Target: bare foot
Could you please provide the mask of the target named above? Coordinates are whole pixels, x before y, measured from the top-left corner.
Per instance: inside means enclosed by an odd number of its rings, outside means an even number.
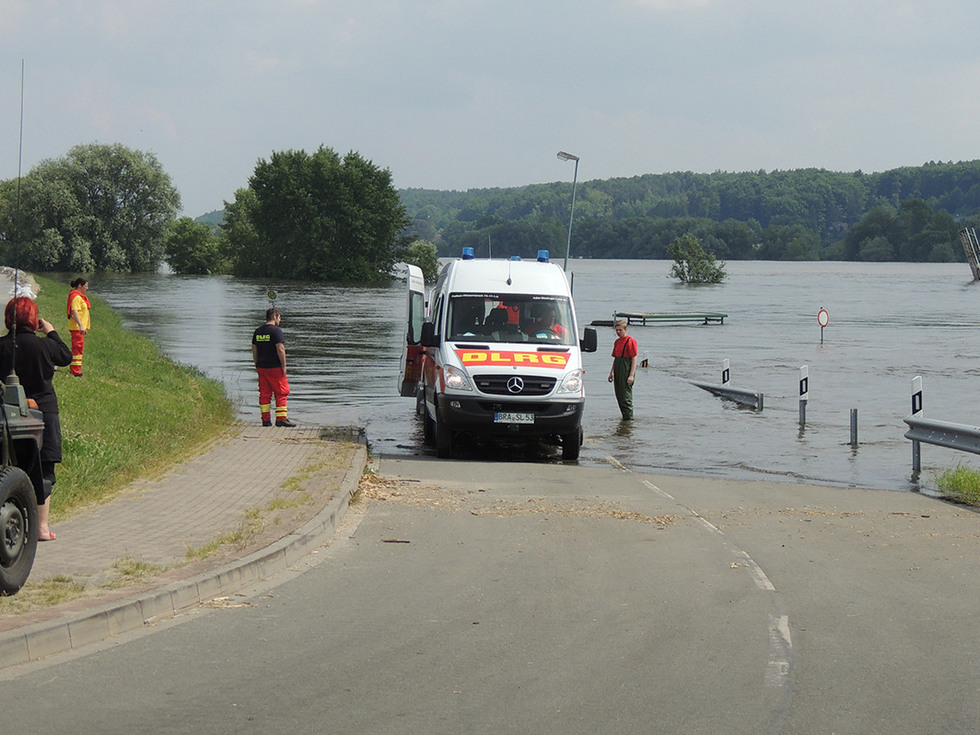
[[[39,532],[38,541],[48,541],[55,540],[57,537],[55,533],[49,529],[46,533],[42,532]]]

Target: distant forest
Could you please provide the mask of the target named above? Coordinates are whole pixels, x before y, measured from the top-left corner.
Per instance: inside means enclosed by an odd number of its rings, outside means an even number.
[[[668,259],[667,248],[677,237],[691,232],[707,250],[722,259],[904,261],[948,262],[965,260],[958,233],[964,226],[980,227],[980,161],[934,163],[876,173],[845,173],[816,169],[701,174],[684,172],[578,182],[571,243],[571,258],[613,258]],[[456,256],[464,246],[474,247],[478,255],[533,257],[540,248],[559,258],[565,251],[572,186],[571,181],[502,189],[475,189],[464,192],[411,189],[398,191],[412,223],[408,235],[436,243],[440,256]]]

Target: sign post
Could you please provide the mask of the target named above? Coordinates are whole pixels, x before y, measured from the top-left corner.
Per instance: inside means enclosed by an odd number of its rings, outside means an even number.
[[[829,314],[825,308],[821,307],[817,315],[817,320],[821,330],[820,344],[824,344],[824,329],[829,323]]]
[[[921,376],[917,376],[912,379],[911,388],[911,414],[913,418],[921,418],[923,409],[922,380]],[[912,469],[917,476],[921,470],[921,447],[919,441],[913,439],[912,446]]]
[[[800,366],[799,373],[799,423],[802,428],[806,423],[806,409],[808,401],[808,365]]]

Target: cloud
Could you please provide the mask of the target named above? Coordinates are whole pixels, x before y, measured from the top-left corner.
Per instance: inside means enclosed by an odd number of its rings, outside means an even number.
[[[804,4],[772,0],[619,0],[603,4],[580,0],[503,3],[486,0],[366,0],[358,3],[241,0],[232,7],[216,0],[118,1],[0,0],[0,179],[16,174],[21,58],[26,62],[24,165],[63,154],[77,142],[117,142],[156,154],[182,193],[187,213],[194,215],[218,207],[245,183],[257,160],[285,148],[354,150],[392,171],[397,186],[439,188],[495,187],[568,179],[568,171],[553,155],[560,147],[581,155],[580,177],[604,178],[670,170],[752,170],[809,166],[868,171],[938,159],[974,158],[972,86],[980,56],[966,30],[980,22],[980,6],[961,0],[936,6],[910,0],[857,0]]]

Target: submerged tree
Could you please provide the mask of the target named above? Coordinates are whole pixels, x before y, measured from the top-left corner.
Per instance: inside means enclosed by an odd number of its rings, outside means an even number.
[[[342,158],[329,148],[322,147],[312,154],[301,151],[274,152],[269,160],[259,161],[246,189],[236,193],[236,202],[228,206],[222,228],[235,274],[242,275],[347,282],[375,282],[388,278],[399,250],[399,233],[410,223],[386,168],[382,170],[353,151]]]
[[[671,268],[670,275],[683,283],[692,284],[708,284],[719,283],[726,278],[725,265],[724,261],[717,261],[715,255],[704,250],[698,238],[691,234],[685,234],[675,239],[668,248],[668,255],[674,259],[674,263]]]
[[[219,240],[209,226],[195,221],[188,217],[182,217],[174,222],[169,231],[165,241],[165,253],[167,261],[176,274],[211,275],[225,272],[225,265],[221,253]]]
[[[425,282],[434,282],[438,276],[439,268],[437,249],[436,244],[422,239],[417,239],[405,248],[402,259],[406,263],[418,266],[422,271]]]

